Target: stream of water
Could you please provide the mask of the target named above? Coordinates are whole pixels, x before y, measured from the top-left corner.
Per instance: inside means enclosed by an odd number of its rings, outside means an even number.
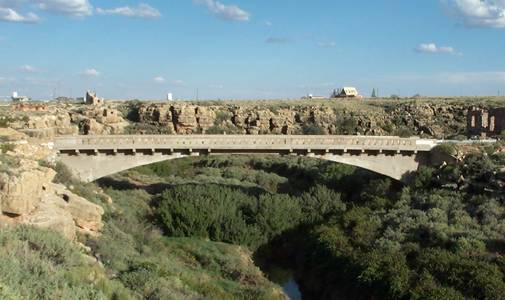
[[[298,285],[292,276],[289,280],[281,285],[283,289],[283,290],[286,294],[291,300],[302,300],[302,296]]]

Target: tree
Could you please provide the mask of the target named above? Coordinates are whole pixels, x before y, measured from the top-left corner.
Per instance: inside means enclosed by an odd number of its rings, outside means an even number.
[[[371,98],[377,98],[377,94],[375,88],[374,88],[371,95]]]

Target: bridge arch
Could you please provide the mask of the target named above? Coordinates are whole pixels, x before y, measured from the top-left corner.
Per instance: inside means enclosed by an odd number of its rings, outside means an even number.
[[[200,156],[196,154],[189,154],[175,153],[170,155],[144,155],[140,154],[132,155],[89,155],[85,154],[77,155],[60,155],[58,160],[68,167],[79,179],[85,182],[90,182],[124,171],[138,167],[171,160]],[[400,181],[405,181],[410,173],[417,170],[420,164],[424,163],[424,158],[419,155],[404,155],[400,156],[396,155],[381,154],[377,155],[357,155],[353,154],[341,155],[313,155],[304,155],[308,157],[350,165],[371,171],[391,178]],[[218,155],[231,155],[223,153]]]
[[[58,138],[55,143],[55,148],[59,151],[58,160],[64,164],[80,179],[86,182],[91,182],[107,176],[140,166],[191,156],[210,155],[251,154],[301,155],[358,167],[402,181],[406,180],[409,173],[417,170],[420,164],[425,163],[427,154],[435,144],[433,140],[421,140],[413,138],[349,136],[218,136],[200,136],[74,136]]]

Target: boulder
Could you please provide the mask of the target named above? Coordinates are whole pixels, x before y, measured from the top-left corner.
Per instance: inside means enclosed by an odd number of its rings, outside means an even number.
[[[36,161],[20,159],[19,168],[10,174],[0,174],[0,197],[1,209],[3,213],[18,215],[28,214],[37,207],[44,192],[55,176],[56,172],[49,168],[40,167]]]
[[[38,208],[29,215],[25,217],[22,223],[39,227],[53,230],[62,234],[62,235],[70,240],[75,240],[76,234],[76,229],[74,219],[71,213],[64,208],[64,200],[53,194],[48,193],[43,198]]]
[[[103,228],[102,219],[104,212],[103,208],[67,190],[65,186],[53,184],[50,189],[61,199],[63,199],[63,208],[71,214],[76,226],[83,230],[84,232],[93,234],[99,232]]]

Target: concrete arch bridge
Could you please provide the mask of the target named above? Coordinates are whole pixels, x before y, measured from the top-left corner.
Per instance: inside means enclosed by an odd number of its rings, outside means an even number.
[[[55,148],[58,152],[58,160],[64,164],[80,179],[86,182],[91,182],[103,177],[133,168],[159,162],[191,156],[237,154],[257,154],[302,155],[360,167],[402,181],[406,180],[409,174],[417,170],[420,164],[429,163],[429,151],[438,144],[436,140],[382,136],[307,136],[261,135],[257,136],[247,135],[111,135],[107,136],[63,136],[55,138]]]

